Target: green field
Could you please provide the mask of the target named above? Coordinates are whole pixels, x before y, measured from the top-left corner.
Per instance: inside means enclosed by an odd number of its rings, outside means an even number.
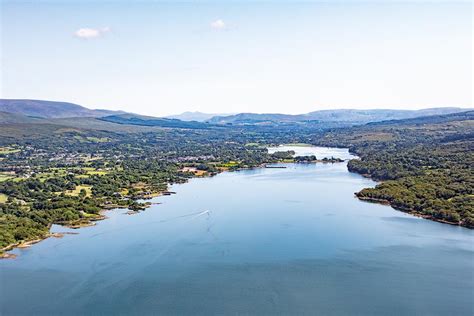
[[[108,173],[107,171],[99,170],[95,168],[91,167],[76,167],[74,168],[50,168],[45,172],[40,173],[36,175],[36,178],[43,182],[47,180],[48,179],[60,176],[66,176],[69,172],[73,172],[78,170],[82,170],[86,173],[82,174],[76,175],[76,178],[87,178],[91,176],[92,175],[104,175]],[[0,181],[2,181],[1,178]]]
[[[20,149],[8,147],[0,147],[0,155],[12,154],[13,153],[20,152]]]
[[[4,194],[0,193],[0,203],[6,203],[6,202],[8,198],[8,196]]]
[[[105,137],[100,137],[86,136],[86,137],[79,135],[75,135],[73,138],[77,140],[82,143],[86,142],[97,143],[105,143],[109,141],[109,138]]]
[[[239,165],[239,163],[235,161],[230,161],[226,163],[222,163],[218,165],[220,167],[229,168]]]
[[[81,190],[84,189],[85,189],[87,198],[88,197],[91,196],[92,192],[92,187],[90,186],[82,185],[78,185],[74,190],[70,190],[65,192],[66,195],[73,196],[78,196]]]
[[[87,140],[91,142],[98,143],[104,143],[109,141],[109,138],[105,137],[100,137],[102,138],[96,137],[86,137]]]
[[[11,179],[14,178],[14,177],[10,175],[0,174],[0,182],[6,181]]]
[[[107,171],[101,170],[97,170],[96,168],[90,167],[85,167],[81,169],[87,172],[85,173],[88,175],[104,175],[108,173]]]
[[[303,143],[288,143],[290,144],[285,144],[282,146],[287,146],[302,147],[311,147],[314,145]]]

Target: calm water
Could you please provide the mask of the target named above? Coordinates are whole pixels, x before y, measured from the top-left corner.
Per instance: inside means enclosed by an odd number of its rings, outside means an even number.
[[[268,315],[280,314],[369,315],[473,315],[474,231],[420,219],[394,210],[389,207],[358,201],[352,194],[362,188],[375,185],[372,181],[347,172],[345,164],[289,164],[287,169],[260,169],[221,174],[213,178],[193,179],[189,183],[172,187],[178,194],[154,199],[161,203],[137,215],[125,215],[124,209],[108,212],[109,218],[95,226],[76,230],[77,235],[66,235],[63,239],[50,238],[28,249],[15,251],[17,260],[1,260],[0,315],[35,314],[207,314],[245,314]],[[337,150],[328,154],[343,158],[349,156],[345,150]],[[54,227],[54,231],[68,231],[62,227]]]
[[[295,156],[306,156],[315,155],[319,159],[326,157],[328,158],[332,157],[344,159],[351,159],[356,158],[350,154],[347,149],[339,148],[318,147],[310,146],[300,146],[282,145],[279,146],[273,147],[268,148],[269,153],[274,153],[278,151],[291,151],[291,150],[295,152]]]

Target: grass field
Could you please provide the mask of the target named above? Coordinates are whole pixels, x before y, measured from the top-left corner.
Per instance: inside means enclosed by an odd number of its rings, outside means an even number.
[[[89,178],[89,175],[85,174],[83,175],[76,175],[75,177],[79,179]]]
[[[0,203],[5,203],[7,200],[8,196],[4,194],[0,193]]]
[[[99,143],[104,143],[110,141],[109,138],[105,137],[100,138],[96,137],[84,137],[80,135],[75,135],[73,138],[77,140],[82,143],[86,142]]]
[[[9,154],[13,153],[20,152],[20,149],[13,148],[9,147],[0,147],[0,154]]]
[[[81,190],[84,189],[85,189],[87,198],[88,197],[91,196],[92,192],[92,188],[91,186],[79,185],[80,186],[75,186],[77,187],[73,190],[69,190],[65,192],[66,195],[73,196],[78,196]]]
[[[290,144],[285,144],[282,146],[287,146],[302,147],[311,147],[314,145],[303,143],[288,143]]]
[[[238,162],[232,161],[228,161],[230,162],[219,164],[217,165],[220,167],[229,168],[235,166],[239,164]]]
[[[95,171],[87,171],[87,174],[90,175],[103,175],[107,174],[107,171],[93,170]]]
[[[36,178],[43,182],[50,178],[61,176],[65,176],[67,173],[67,169],[65,168],[51,168],[46,172],[38,173],[36,176]]]
[[[82,170],[86,171],[87,175],[104,175],[108,173],[107,171],[99,170],[96,169],[92,167],[84,167],[86,168],[82,168]]]
[[[88,185],[79,185],[73,190],[66,191],[66,195],[73,196],[78,196],[82,189],[86,190],[86,196],[91,196],[92,194],[92,187]]]
[[[108,173],[107,171],[99,170],[95,168],[91,167],[87,167],[83,168],[72,168],[68,169],[64,168],[50,168],[47,172],[43,172],[37,175],[38,179],[43,182],[50,178],[56,177],[59,176],[64,176],[69,172],[71,172],[77,170],[81,170],[85,171],[85,174],[76,175],[76,178],[87,178],[92,175],[104,175]],[[0,181],[2,181],[1,178]]]
[[[106,137],[99,138],[97,137],[87,137],[87,140],[91,142],[100,143],[108,142],[110,140]]]
[[[6,181],[13,178],[12,176],[3,174],[0,174],[0,182]]]

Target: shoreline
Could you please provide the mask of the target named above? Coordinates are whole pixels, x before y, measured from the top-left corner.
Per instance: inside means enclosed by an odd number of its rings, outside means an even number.
[[[389,206],[398,211],[420,218],[444,224],[448,224],[454,226],[462,227],[468,229],[474,229],[467,226],[462,225],[462,222],[452,222],[434,217],[434,216],[423,214],[417,211],[411,209],[407,209],[394,206],[391,202],[385,199],[381,199],[366,197],[359,197],[356,192],[354,195],[361,201],[371,203]]]
[[[42,237],[30,240],[26,240],[5,246],[4,248],[0,249],[0,259],[14,259],[18,256],[8,252],[16,249],[25,249],[30,247],[35,244],[47,239],[51,237],[57,238],[61,238],[65,235],[73,235],[79,233],[71,232],[58,232],[54,233],[50,231]],[[118,205],[114,205],[113,207],[105,206],[100,210],[98,215],[92,218],[84,219],[80,219],[74,222],[54,223],[47,228],[50,230],[53,224],[68,228],[74,230],[86,227],[91,227],[96,225],[95,221],[96,222],[104,220],[108,218],[105,214],[106,212],[120,209],[124,209],[127,207],[121,207]],[[146,209],[152,205],[146,205]]]
[[[24,249],[29,248],[35,244],[52,237],[57,238],[62,238],[67,234],[76,234],[78,233],[68,232],[59,232],[51,233],[51,232],[47,234],[44,237],[30,240],[23,241],[13,244],[11,244],[1,249],[0,250],[1,251],[0,255],[0,259],[15,259],[18,255],[7,252],[18,248],[19,249]]]
[[[99,215],[97,217],[85,219],[81,219],[72,223],[54,223],[54,224],[66,227],[72,229],[79,229],[81,228],[95,226],[95,222],[104,220],[108,218],[104,213],[110,211],[121,209],[127,209],[127,207],[113,204],[115,205],[104,205],[102,210],[99,211]],[[0,259],[13,259],[17,257],[17,255],[8,252],[17,248],[22,249],[28,248],[35,244],[47,239],[51,237],[62,238],[65,233],[52,233],[50,232],[43,237],[30,240],[26,240],[12,244],[0,249]],[[208,177],[211,177],[217,174],[242,170],[246,170],[264,168],[269,164],[275,164],[279,163],[286,164],[294,163],[294,164],[317,163],[336,163],[345,162],[345,160],[336,162],[319,160],[314,161],[304,162],[268,162],[252,167],[243,167],[233,170],[220,170],[215,174],[208,173],[207,175],[195,175],[189,179]],[[169,186],[167,189],[161,192],[156,193],[152,198],[173,194],[176,193],[169,191]],[[124,215],[134,215],[139,213],[142,211],[133,210],[128,210]],[[161,204],[159,203],[151,203],[144,205],[143,211],[155,204]],[[58,237],[57,234],[62,234],[62,236]],[[187,181],[181,184],[187,183]],[[178,184],[177,182],[172,184]],[[51,230],[51,227],[47,228]]]
[[[291,161],[268,162],[252,167],[243,167],[233,170],[221,169],[214,174],[208,173],[205,175],[195,175],[189,179],[211,177],[217,174],[242,170],[247,170],[263,168],[273,169],[266,165],[279,164],[310,164],[317,163],[330,164],[347,162],[351,159],[331,160],[318,159],[313,161]],[[360,201],[379,204],[389,206],[396,210],[413,216],[446,224],[472,229],[466,226],[463,226],[461,222],[457,223],[435,218],[435,217],[417,212],[417,211],[399,208],[391,204],[390,201],[376,198],[360,197],[355,192],[354,194]],[[71,229],[79,229],[85,227],[95,226],[97,221],[104,220],[108,218],[104,213],[110,211],[121,209],[127,209],[127,207],[113,204],[114,205],[104,205],[103,208],[95,218],[81,219],[73,223],[54,223]],[[15,259],[17,255],[7,252],[16,248],[23,249],[28,248],[35,244],[51,237],[61,238],[66,234],[76,234],[74,233],[52,233],[50,232],[43,237],[31,240],[27,240],[6,246],[0,250],[0,259]],[[130,215],[134,215],[139,213],[158,203],[149,203],[145,205],[143,210],[129,210],[123,214]],[[170,192],[168,187],[164,191],[155,193],[149,199],[171,194],[176,192]],[[377,183],[381,183],[381,181],[377,181],[372,178],[370,174],[364,174],[348,170],[346,171],[350,173],[355,173],[365,178],[368,178]],[[356,154],[353,159],[359,159]],[[188,183],[188,180],[180,184]],[[172,185],[179,183],[172,183]]]
[[[0,249],[0,259],[15,259],[17,255],[8,252],[17,249],[25,249],[30,247],[35,244],[47,239],[51,237],[60,238],[67,234],[79,234],[73,232],[53,233],[49,231],[52,225],[54,224],[71,229],[78,229],[86,227],[91,227],[96,225],[96,222],[108,219],[105,213],[111,211],[122,209],[129,209],[125,206],[114,204],[103,205],[98,215],[90,218],[83,218],[73,222],[53,223],[48,228],[48,233],[41,237],[29,240],[23,240],[6,246]],[[160,204],[162,203],[150,203],[148,202],[143,204],[143,210],[129,210],[123,214],[127,215],[133,215],[145,210],[153,205]],[[176,193],[169,190],[169,185],[166,190],[154,193],[148,199],[174,194]],[[203,176],[195,176],[191,178],[199,178]],[[175,185],[179,183],[171,183]],[[213,176],[210,174],[206,176]],[[223,170],[218,173],[224,172]],[[188,180],[182,183],[186,183]]]
[[[454,226],[462,227],[468,229],[474,229],[473,227],[466,226],[461,222],[453,222],[437,218],[431,215],[424,214],[414,210],[395,206],[389,200],[383,199],[374,198],[357,196],[360,191],[353,194],[361,201],[389,206],[398,211],[420,218],[444,224],[448,224]],[[371,180],[379,184],[383,182],[376,180],[369,174],[348,170],[348,172],[352,173],[357,174],[363,177]],[[365,189],[364,187],[361,191]]]

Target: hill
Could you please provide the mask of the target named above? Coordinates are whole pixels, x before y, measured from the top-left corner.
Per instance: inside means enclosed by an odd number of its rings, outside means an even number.
[[[41,118],[30,117],[19,114],[11,113],[0,111],[0,124],[7,124],[28,123],[40,123],[45,120]]]
[[[439,115],[462,112],[466,111],[467,109],[452,107],[436,108],[417,110],[398,110],[384,109],[364,110],[350,109],[324,110],[316,111],[305,114],[296,115],[282,114],[265,114],[243,113],[227,116],[218,116],[211,118],[208,122],[216,124],[233,124],[242,125],[251,124],[272,123],[276,124],[280,123],[313,122],[325,123],[334,122],[346,123],[349,125],[356,125],[365,124],[371,122],[411,118],[433,115]]]
[[[44,139],[53,140],[59,143],[68,139],[65,135],[72,132],[89,134],[93,136],[101,135],[101,133],[133,133],[158,132],[162,127],[156,126],[130,125],[104,121],[99,118],[91,117],[55,118],[36,118],[15,114],[0,112],[0,146],[3,145],[27,139]]]
[[[191,111],[187,111],[180,114],[167,116],[163,118],[174,119],[178,119],[184,121],[192,121],[203,122],[217,116],[224,116],[227,114],[217,113],[205,113],[196,111],[192,112]],[[232,114],[228,114],[226,115],[230,115]]]
[[[172,128],[204,129],[209,128],[210,124],[200,122],[192,121],[183,121],[176,119],[161,118],[146,116],[130,114],[123,114],[121,115],[116,115],[101,117],[100,120],[120,124],[134,125],[143,126],[152,126]]]
[[[121,111],[97,110],[93,110],[73,103],[38,100],[16,99],[0,99],[0,111],[25,116],[41,118],[56,118],[79,117],[99,117],[125,113]]]
[[[253,113],[240,113],[235,115],[223,116],[217,116],[212,118],[208,120],[209,123],[218,124],[247,124],[270,123],[300,122],[306,120],[310,120],[310,118],[303,115],[296,115],[273,113],[265,113],[261,114]]]

